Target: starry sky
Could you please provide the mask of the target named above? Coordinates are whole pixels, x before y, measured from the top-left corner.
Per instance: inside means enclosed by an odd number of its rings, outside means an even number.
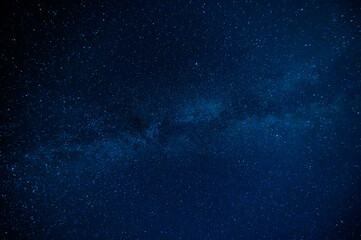
[[[240,239],[358,239],[361,235],[361,41],[361,5],[355,1],[261,1],[128,1],[29,1],[1,1],[0,52],[1,87],[0,162],[1,184],[0,239],[153,239],[157,240]]]

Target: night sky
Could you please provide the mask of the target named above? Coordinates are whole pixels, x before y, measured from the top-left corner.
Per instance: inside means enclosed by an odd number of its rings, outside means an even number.
[[[163,240],[313,239],[361,239],[361,4],[356,1],[260,1],[113,1],[36,1],[1,1],[0,52],[1,121],[0,125],[1,159],[0,239],[115,239]]]

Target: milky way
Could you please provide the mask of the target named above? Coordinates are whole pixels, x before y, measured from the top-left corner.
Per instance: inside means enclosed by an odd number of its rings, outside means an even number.
[[[352,1],[235,1],[194,1],[157,2],[143,1],[77,1],[62,1],[55,3],[44,1],[12,1],[2,3],[1,30],[1,149],[1,239],[283,239],[358,239],[361,235],[361,144],[360,5]]]

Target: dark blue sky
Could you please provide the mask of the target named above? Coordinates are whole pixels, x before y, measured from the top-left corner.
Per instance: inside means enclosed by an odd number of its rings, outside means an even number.
[[[195,239],[359,239],[361,235],[361,118],[360,5],[353,1],[184,1],[40,1],[2,1],[0,36],[1,98],[0,138],[1,142],[1,239]]]

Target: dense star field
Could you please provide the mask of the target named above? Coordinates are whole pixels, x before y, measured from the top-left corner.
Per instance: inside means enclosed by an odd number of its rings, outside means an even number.
[[[1,200],[0,217],[1,239],[152,239],[156,240],[249,239],[359,239],[361,235],[361,23],[361,5],[354,1],[195,1],[56,1],[20,1],[1,1],[0,53],[1,79],[1,122],[0,126],[1,148]]]

